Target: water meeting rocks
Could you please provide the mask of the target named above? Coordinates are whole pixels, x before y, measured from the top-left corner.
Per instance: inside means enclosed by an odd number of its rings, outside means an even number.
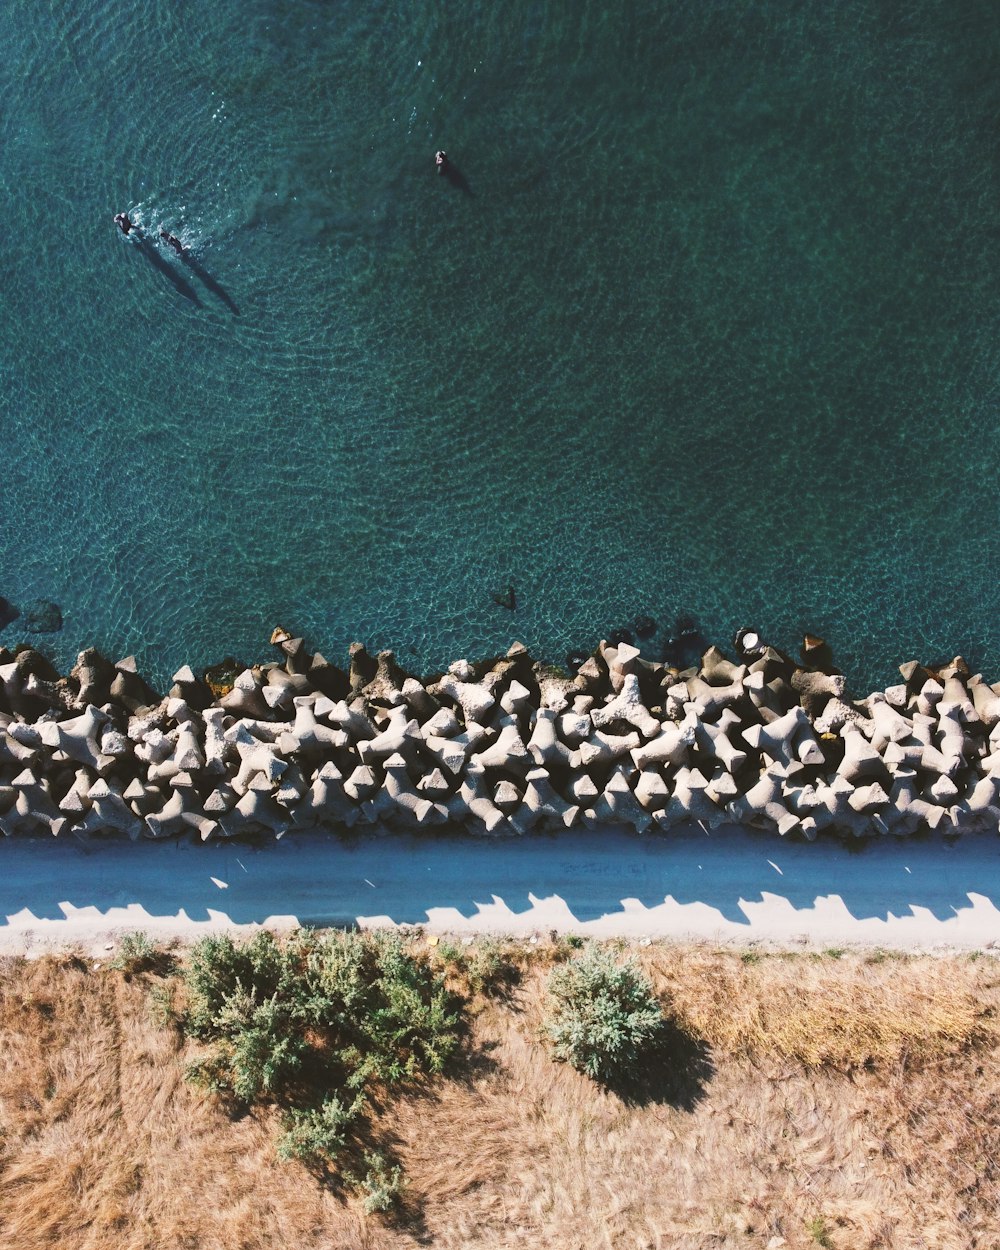
[[[926,829],[956,831],[1000,828],[1000,690],[957,659],[936,668],[904,663],[900,683],[853,700],[840,675],[802,664],[744,634],[737,662],[710,646],[695,667],[682,670],[646,661],[627,639],[603,643],[570,674],[534,662],[520,643],[491,662],[456,661],[445,674],[425,681],[403,671],[390,650],[372,657],[360,643],[352,645],[346,670],[335,666],[285,629],[272,637],[278,659],[244,668],[230,661],[201,675],[184,665],[162,699],[143,679],[132,656],[113,664],[91,648],[64,678],[36,650],[0,651],[0,828],[6,836],[281,837],[305,829],[396,828],[417,831],[450,825],[493,836],[618,825],[646,834],[696,822],[711,829],[729,820],[809,840],[825,830],[855,837],[904,836]]]

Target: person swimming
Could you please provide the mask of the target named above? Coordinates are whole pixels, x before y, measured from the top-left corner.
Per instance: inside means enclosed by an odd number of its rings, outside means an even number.
[[[180,255],[184,250],[183,244],[173,235],[169,233],[161,226],[159,230],[159,236]]]
[[[435,162],[436,170],[439,175],[444,174],[448,163],[447,153],[443,150],[438,150],[435,155]]]
[[[121,230],[124,235],[128,235],[135,226],[126,212],[120,212],[114,216],[114,222]]]

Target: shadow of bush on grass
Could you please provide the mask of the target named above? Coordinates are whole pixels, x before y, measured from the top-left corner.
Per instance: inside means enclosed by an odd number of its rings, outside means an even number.
[[[666,1105],[682,1111],[693,1111],[706,1094],[707,1087],[716,1072],[710,1048],[704,1040],[694,1037],[669,1018],[664,1021],[659,1035],[644,1053],[641,1060],[631,1070],[600,1084],[630,1106],[644,1106],[650,1104]]]

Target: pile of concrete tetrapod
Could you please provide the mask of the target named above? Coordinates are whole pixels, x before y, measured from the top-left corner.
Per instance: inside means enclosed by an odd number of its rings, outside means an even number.
[[[203,838],[370,826],[411,829],[448,825],[493,835],[577,827],[630,826],[640,833],[697,821],[709,829],[731,821],[812,839],[824,828],[855,836],[999,828],[1000,822],[1000,689],[969,673],[961,658],[933,671],[913,662],[901,666],[902,683],[858,701],[846,698],[843,677],[801,666],[769,647],[747,662],[731,663],[713,646],[695,668],[681,671],[644,660],[634,646],[602,644],[573,676],[534,662],[520,643],[500,658],[477,664],[458,661],[443,675],[423,682],[401,670],[389,650],[373,657],[354,643],[347,671],[307,652],[301,639],[274,631],[281,660],[244,669],[221,692],[184,666],[164,699],[156,697],[129,658],[114,665],[93,650],[83,652],[69,677],[61,678],[38,651],[0,652],[0,829],[5,834],[120,834],[158,838],[195,831]]]

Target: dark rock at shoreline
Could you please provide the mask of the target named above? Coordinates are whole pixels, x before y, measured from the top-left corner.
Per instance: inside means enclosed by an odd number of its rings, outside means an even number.
[[[44,655],[29,645],[20,645],[15,648],[14,660],[22,677],[34,676],[41,680],[54,683],[60,679],[60,674],[52,662]]]
[[[143,708],[154,705],[158,700],[158,696],[139,673],[134,656],[129,656],[115,664],[115,675],[110,688],[110,698],[133,713]]]
[[[647,639],[653,635],[657,629],[657,622],[651,617],[644,614],[640,614],[635,619],[634,624],[635,632],[640,639]]]
[[[193,711],[203,712],[211,705],[214,695],[206,682],[197,678],[191,667],[186,665],[173,674],[173,683],[168,692],[169,697],[183,699]]]
[[[24,627],[27,632],[38,633],[53,633],[61,631],[63,622],[60,606],[52,601],[38,599],[31,601],[25,608],[23,615],[24,619]]]
[[[286,672],[290,675],[305,675],[308,671],[312,658],[304,648],[304,639],[300,637],[283,639],[278,645],[286,657],[285,666]]]
[[[662,655],[664,662],[672,667],[684,670],[698,664],[701,656],[709,646],[708,642],[698,627],[694,617],[682,614],[676,618],[674,635],[668,639],[664,645]]]
[[[98,705],[105,704],[109,700],[111,686],[116,675],[115,666],[94,648],[89,648],[79,653],[77,663],[71,671],[70,677],[77,685],[79,699],[84,704],[92,703]]]
[[[215,698],[219,699],[232,690],[236,677],[244,670],[245,666],[233,657],[227,657],[216,664],[208,667],[204,671],[203,678]]]
[[[0,595],[0,629],[4,628],[20,617],[20,613],[14,605]]]
[[[800,656],[807,665],[822,672],[835,672],[831,647],[824,639],[808,633],[804,635],[802,644],[800,648]]]
[[[317,652],[312,657],[307,676],[312,685],[320,692],[335,700],[343,699],[350,692],[350,682],[347,674],[342,669],[328,661],[321,653]]]
[[[377,670],[377,660],[368,653],[366,647],[361,642],[352,642],[349,647],[350,667],[349,675],[350,689],[352,697],[358,694],[375,677]]]

